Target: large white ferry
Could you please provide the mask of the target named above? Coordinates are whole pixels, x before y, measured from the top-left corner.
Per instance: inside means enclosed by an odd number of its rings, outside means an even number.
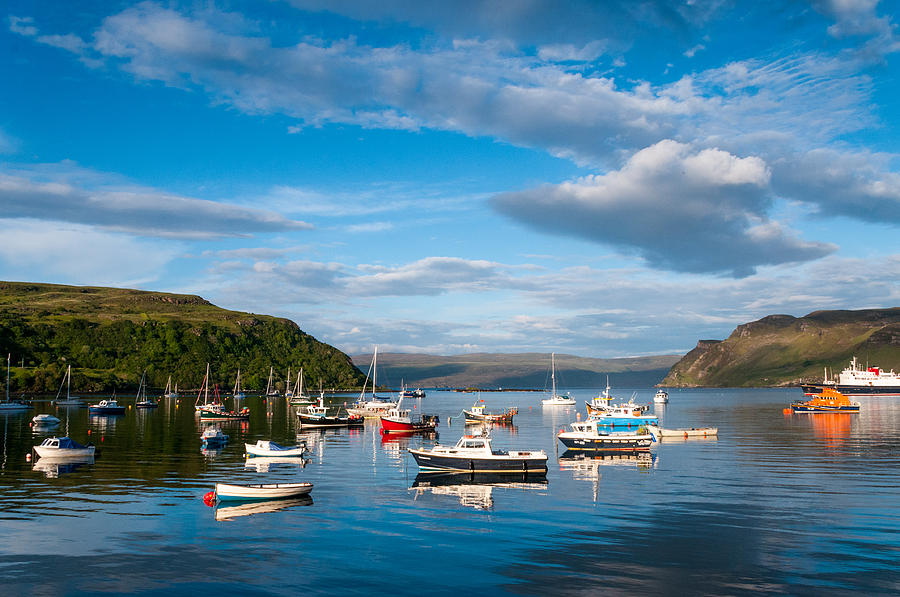
[[[831,388],[846,395],[887,396],[900,397],[900,375],[892,370],[886,371],[876,366],[861,367],[855,355],[848,366],[836,378],[828,379],[827,370],[822,384],[802,384],[801,386],[805,394],[810,395],[821,393],[823,388]]]

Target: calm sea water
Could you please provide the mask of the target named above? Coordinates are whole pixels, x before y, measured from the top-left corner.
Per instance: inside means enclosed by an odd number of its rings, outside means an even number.
[[[545,449],[551,457],[547,480],[524,479],[435,482],[420,478],[406,447],[434,444],[434,438],[383,439],[374,420],[363,429],[301,432],[285,401],[244,400],[253,409],[250,422],[219,424],[232,440],[223,450],[203,453],[191,399],[161,401],[160,409],[112,418],[90,417],[85,409],[57,409],[46,402],[24,415],[0,415],[3,451],[0,473],[0,593],[7,595],[136,595],[459,594],[796,594],[900,594],[900,401],[865,397],[859,415],[782,415],[782,408],[802,395],[798,390],[675,390],[666,407],[656,407],[665,427],[718,426],[719,439],[662,441],[647,458],[565,459],[553,435],[577,416],[575,408],[541,408],[542,393],[483,393],[488,410],[519,406],[515,427],[496,427],[491,434],[497,447]],[[35,433],[29,425],[35,412],[55,413],[76,441],[92,441],[103,450],[93,464],[62,468],[26,461],[26,454],[49,433]],[[312,500],[210,509],[200,499],[217,482],[313,482]],[[421,411],[442,415],[439,442],[452,444],[465,432],[460,411],[476,399],[470,394],[432,392],[413,403]],[[245,463],[243,443],[265,438],[292,445],[299,436],[310,445],[305,463]],[[649,402],[654,391],[620,389],[615,395]],[[583,417],[584,401],[598,392],[575,391]]]

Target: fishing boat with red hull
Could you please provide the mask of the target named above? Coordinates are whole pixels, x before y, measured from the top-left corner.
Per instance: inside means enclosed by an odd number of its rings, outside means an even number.
[[[401,409],[402,397],[398,402],[396,407],[390,410],[388,414],[381,417],[381,422],[382,426],[381,431],[383,434],[394,433],[406,433],[431,432],[435,431],[439,423],[439,417],[436,415],[426,415],[424,414],[417,418],[413,418],[410,409]]]

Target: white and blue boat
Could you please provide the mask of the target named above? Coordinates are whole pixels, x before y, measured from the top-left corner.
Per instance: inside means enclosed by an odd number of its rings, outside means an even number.
[[[656,439],[647,427],[638,427],[633,430],[625,431],[612,431],[600,424],[597,419],[590,419],[586,421],[570,423],[571,431],[562,431],[556,436],[565,446],[567,450],[601,452],[633,452],[649,450],[651,445]]]

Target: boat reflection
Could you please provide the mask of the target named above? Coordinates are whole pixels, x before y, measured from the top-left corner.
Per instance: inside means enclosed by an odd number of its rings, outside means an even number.
[[[224,445],[219,445],[214,447],[212,446],[205,446],[201,447],[200,451],[205,457],[209,459],[213,459],[221,455],[224,449]]]
[[[94,456],[83,456],[81,457],[46,457],[40,458],[33,463],[33,470],[42,472],[48,478],[57,478],[64,474],[71,473],[82,466],[94,464]]]
[[[834,447],[838,446],[847,440],[851,435],[851,430],[853,417],[847,415],[849,413],[820,413],[810,417],[809,416],[814,436],[824,441],[825,445],[829,447]]]
[[[269,457],[255,456],[253,457],[247,457],[244,464],[245,468],[257,470],[255,472],[263,473],[278,469],[283,470],[292,468],[303,469],[309,462],[309,460],[297,457]]]
[[[309,495],[291,499],[283,499],[260,501],[256,500],[239,503],[229,501],[227,506],[218,506],[215,510],[215,521],[227,521],[239,517],[255,514],[268,513],[301,506],[310,506],[314,503],[312,497]]]
[[[518,427],[514,424],[510,423],[484,422],[474,422],[466,421],[465,426],[465,435],[475,435],[475,436],[488,434],[493,430],[499,430],[508,431],[510,435],[516,435],[518,431]]]
[[[415,499],[427,493],[457,497],[462,506],[469,507],[480,510],[488,510],[493,509],[493,489],[504,489],[535,490],[546,489],[548,484],[547,479],[541,476],[518,474],[499,474],[483,473],[425,474],[419,473],[410,488],[415,492]]]
[[[593,491],[593,501],[597,502],[599,495],[599,482],[602,477],[601,471],[604,467],[617,466],[634,466],[642,470],[647,471],[657,466],[657,457],[655,453],[649,452],[644,452],[609,454],[589,454],[575,451],[567,450],[558,458],[560,469],[566,471],[571,471],[575,480],[592,482]]]

